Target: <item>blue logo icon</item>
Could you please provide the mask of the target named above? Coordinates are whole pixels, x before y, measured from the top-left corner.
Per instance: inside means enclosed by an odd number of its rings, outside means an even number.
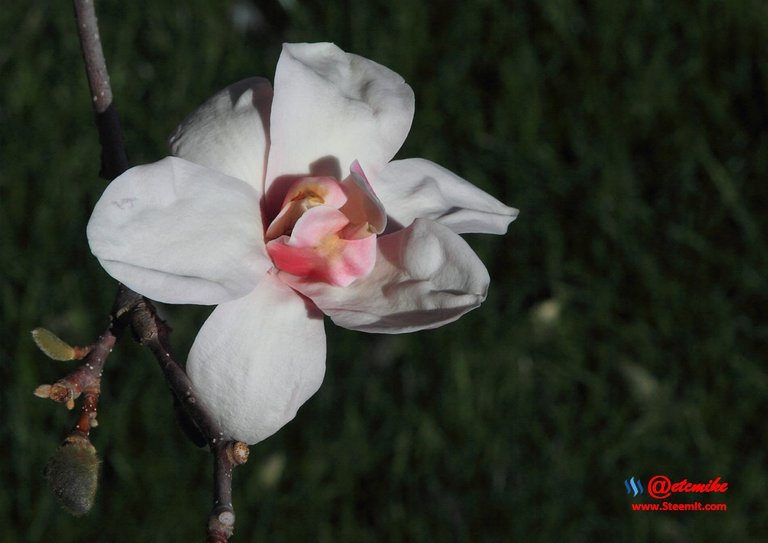
[[[624,481],[625,487],[627,491],[627,494],[633,493],[635,497],[639,495],[644,493],[644,489],[642,484],[638,478],[637,480],[633,477]]]

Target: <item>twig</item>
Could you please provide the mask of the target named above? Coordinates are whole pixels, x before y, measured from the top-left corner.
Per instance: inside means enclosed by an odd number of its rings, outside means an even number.
[[[149,301],[122,286],[125,291],[117,297],[134,300],[131,311],[131,325],[136,340],[150,349],[155,356],[170,388],[186,416],[191,420],[195,431],[200,434],[209,447],[214,456],[214,493],[213,508],[209,516],[207,542],[212,543],[225,543],[233,534],[235,517],[232,501],[232,471],[235,466],[245,463],[248,457],[248,448],[246,443],[223,440],[224,435],[216,421],[195,396],[193,386],[188,376],[176,361],[170,348],[168,335],[170,330]],[[196,441],[196,436],[190,436],[191,440]]]
[[[93,345],[82,348],[73,348],[71,353],[76,360],[83,353],[87,353],[81,366],[53,385],[42,385],[36,389],[35,395],[66,403],[68,409],[72,409],[77,398],[82,394],[83,402],[81,413],[75,425],[46,465],[44,473],[52,489],[64,507],[77,517],[91,510],[96,494],[99,462],[96,450],[89,439],[90,429],[97,426],[97,411],[100,393],[101,377],[104,365],[126,323],[125,319],[116,317],[117,312],[113,311],[108,328]],[[55,354],[47,351],[44,347],[52,344],[48,342],[44,345],[38,344],[48,355]]]
[[[247,445],[240,442],[224,441],[222,432],[215,420],[195,396],[193,385],[171,352],[168,336],[170,329],[158,316],[151,301],[121,285],[112,310],[113,322],[129,322],[135,338],[154,353],[170,389],[186,415],[208,444],[214,456],[214,506],[209,518],[208,542],[225,543],[232,534],[234,526],[234,513],[231,502],[232,468],[246,461],[248,454]],[[110,181],[127,169],[128,165],[119,118],[115,109],[105,60],[101,44],[95,9],[91,0],[72,0],[90,90],[101,149],[101,176]],[[83,412],[76,428],[88,429],[94,425],[98,391],[86,388]]]
[[[232,471],[234,467],[247,461],[249,451],[245,443],[222,439],[224,435],[219,426],[208,411],[196,398],[193,386],[188,376],[176,361],[170,348],[168,335],[170,330],[149,301],[122,286],[124,291],[119,298],[136,300],[131,310],[131,323],[135,338],[140,343],[147,346],[154,354],[164,374],[169,387],[183,410],[182,415],[188,416],[194,426],[195,431],[200,434],[209,447],[214,456],[214,491],[213,508],[209,516],[207,543],[225,543],[233,534],[235,517],[232,501]],[[190,436],[191,440],[196,441],[196,436]]]
[[[89,418],[95,420],[98,397],[100,390],[100,380],[105,362],[117,340],[120,330],[116,329],[117,323],[113,318],[108,328],[89,349],[89,353],[85,358],[83,364],[74,371],[52,385],[41,385],[34,392],[36,396],[50,399],[57,402],[66,403],[68,409],[72,409],[75,401],[83,392],[88,398],[85,403],[89,405]],[[84,433],[87,433],[91,426],[96,424],[83,423]]]
[[[145,298],[122,286],[125,292],[122,296],[126,298],[134,298],[135,302],[132,306],[131,315],[131,324],[135,339],[141,344],[147,346],[155,356],[165,377],[167,384],[185,412],[194,422],[197,428],[212,448],[219,442],[223,440],[224,435],[219,426],[208,411],[196,398],[192,382],[176,360],[170,347],[169,336],[170,329],[167,325],[158,315],[153,305]]]
[[[128,164],[120,121],[114,105],[107,67],[103,52],[93,0],[73,0],[73,4],[80,43],[93,104],[96,125],[101,145],[101,163],[100,176],[107,180],[112,180],[128,168]]]
[[[245,443],[228,441],[230,442],[220,442],[212,448],[214,455],[214,506],[209,517],[207,543],[226,543],[234,531],[235,516],[232,504],[232,496],[231,483],[232,471],[235,466],[245,463],[248,457],[248,448]]]

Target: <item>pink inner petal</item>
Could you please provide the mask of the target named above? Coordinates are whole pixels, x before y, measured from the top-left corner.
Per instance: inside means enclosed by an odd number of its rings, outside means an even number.
[[[329,177],[302,177],[295,181],[288,190],[279,213],[269,225],[265,234],[265,239],[269,241],[285,234],[289,234],[298,220],[307,210],[320,205],[325,205],[337,209],[344,205],[347,199],[341,186],[337,180]]]
[[[319,280],[337,286],[347,286],[360,277],[367,275],[373,268],[376,256],[376,234],[350,239],[343,236],[350,233],[359,234],[348,229],[349,221],[343,213],[328,206],[318,206],[307,211],[297,222],[290,237],[284,235],[267,243],[267,250],[277,268],[293,275]]]
[[[290,237],[291,241],[291,245],[298,247],[319,247],[327,237],[338,237],[338,232],[348,225],[350,220],[340,211],[324,205],[315,207],[306,211],[297,221]]]
[[[348,199],[341,209],[353,224],[368,224],[371,232],[380,233],[386,228],[387,217],[383,205],[375,193],[358,162],[354,161],[349,169],[351,173],[341,184]]]

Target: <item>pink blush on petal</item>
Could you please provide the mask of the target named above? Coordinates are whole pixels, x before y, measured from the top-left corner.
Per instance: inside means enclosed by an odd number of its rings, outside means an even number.
[[[290,244],[297,247],[308,247],[313,246],[317,247],[324,238],[330,235],[336,235],[349,224],[349,219],[340,211],[323,205],[314,207],[306,211],[296,222],[290,237]]]
[[[267,243],[267,250],[273,262],[278,269],[296,276],[311,278],[337,286],[348,286],[356,279],[369,274],[375,264],[376,252],[376,238],[375,233],[359,239],[345,239],[344,235],[349,221],[342,212],[326,206],[319,206],[309,210],[298,220],[290,237],[284,235]]]
[[[297,247],[289,245],[290,240],[286,235],[267,243],[267,249],[268,253],[276,267],[280,270],[301,277],[306,277],[312,275],[318,267],[322,264],[321,259],[314,248],[310,247]]]
[[[335,254],[326,260],[324,281],[336,286],[346,287],[358,278],[367,276],[373,269],[376,257],[376,235],[373,234],[365,238],[352,240],[339,239]]]

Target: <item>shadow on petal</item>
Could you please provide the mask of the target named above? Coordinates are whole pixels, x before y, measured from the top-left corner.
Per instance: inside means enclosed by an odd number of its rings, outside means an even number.
[[[316,177],[332,177],[337,180],[341,180],[341,170],[339,161],[337,157],[331,155],[327,155],[312,162],[309,166],[309,172],[288,174],[281,175],[266,183],[267,188],[264,197],[262,208],[265,226],[265,230],[273,219],[278,215],[286,195],[292,186],[298,179],[309,176]]]
[[[310,164],[310,173],[314,176],[324,176],[333,177],[338,180],[342,180],[341,166],[337,157],[331,155],[327,155],[317,160]]]

